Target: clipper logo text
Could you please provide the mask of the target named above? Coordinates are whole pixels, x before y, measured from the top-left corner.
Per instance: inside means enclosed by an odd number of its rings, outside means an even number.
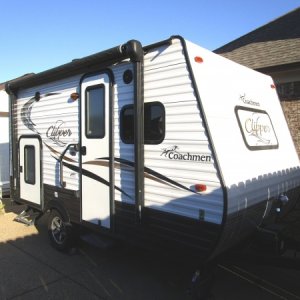
[[[245,128],[246,132],[254,136],[262,142],[268,144],[270,143],[270,139],[265,138],[267,134],[269,134],[271,130],[269,126],[265,124],[263,124],[261,119],[259,115],[255,114],[254,113],[252,118],[248,118],[245,122]]]
[[[71,129],[67,128],[64,127],[65,123],[65,122],[61,120],[57,120],[59,121],[56,121],[55,125],[50,126],[47,131],[46,134],[47,138],[51,139],[53,142],[59,146],[64,146],[66,143],[60,140],[61,137],[68,137],[72,135],[72,133]]]

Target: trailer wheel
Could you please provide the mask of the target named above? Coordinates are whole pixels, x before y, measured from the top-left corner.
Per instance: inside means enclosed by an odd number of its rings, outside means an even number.
[[[68,223],[66,219],[64,218],[60,212],[54,209],[53,209],[50,214],[48,221],[48,232],[51,243],[57,250],[66,252],[67,251],[72,247],[73,241],[72,225]]]

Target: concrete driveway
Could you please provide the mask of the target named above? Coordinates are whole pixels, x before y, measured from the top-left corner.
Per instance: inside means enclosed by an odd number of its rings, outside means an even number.
[[[121,244],[109,249],[103,250],[82,243],[73,254],[63,254],[53,249],[48,240],[45,217],[41,218],[37,226],[26,226],[12,220],[24,207],[7,205],[8,209],[0,215],[0,299],[109,299],[193,299],[187,292],[193,271],[190,267],[146,250]],[[243,299],[248,300],[300,299],[300,270],[266,266],[246,260],[235,261],[231,259],[223,262],[218,265],[215,276],[215,281],[210,299],[221,300]],[[299,259],[295,261],[299,264]]]

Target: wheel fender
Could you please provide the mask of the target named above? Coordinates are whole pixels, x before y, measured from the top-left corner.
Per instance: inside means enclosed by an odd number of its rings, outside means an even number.
[[[46,210],[47,211],[53,211],[51,210],[55,209],[62,215],[65,220],[66,225],[67,224],[69,223],[70,225],[70,217],[67,211],[62,204],[55,200],[50,200],[47,205]]]

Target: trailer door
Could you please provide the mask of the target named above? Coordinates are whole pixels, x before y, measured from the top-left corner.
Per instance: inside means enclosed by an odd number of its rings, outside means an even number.
[[[40,139],[36,137],[29,137],[25,136],[20,138],[19,145],[19,161],[20,183],[20,198],[29,202],[41,208],[42,201],[41,200],[41,148]]]
[[[82,203],[82,220],[107,228],[111,228],[111,207],[110,190],[111,186],[110,173],[110,157],[109,153],[110,133],[109,126],[111,119],[109,106],[110,92],[110,79],[108,75],[104,73],[84,77],[81,84],[81,175],[82,193],[81,197]]]

